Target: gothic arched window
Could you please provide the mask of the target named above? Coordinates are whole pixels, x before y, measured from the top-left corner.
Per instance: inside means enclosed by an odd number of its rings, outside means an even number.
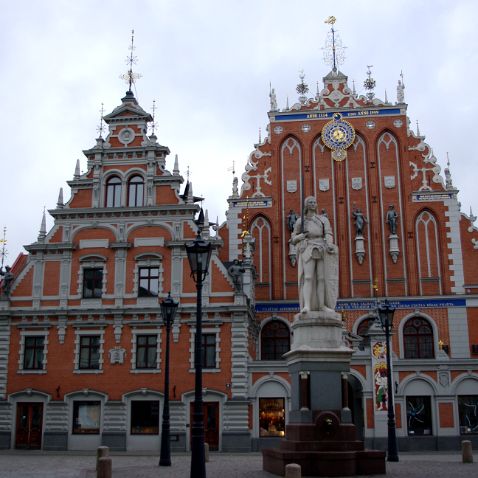
[[[429,322],[423,318],[419,317],[411,317],[405,324],[403,328],[404,357],[408,359],[427,359],[434,358],[434,350],[433,343],[434,339],[433,334],[433,330]]]
[[[113,176],[107,181],[106,188],[106,207],[121,207],[121,192],[122,184],[121,179],[117,176]]]
[[[136,175],[131,178],[128,183],[128,206],[131,207],[143,206],[144,186],[144,182],[141,176]]]
[[[282,360],[282,355],[290,350],[290,334],[288,326],[283,322],[279,320],[272,320],[262,327],[261,336],[261,360]]]

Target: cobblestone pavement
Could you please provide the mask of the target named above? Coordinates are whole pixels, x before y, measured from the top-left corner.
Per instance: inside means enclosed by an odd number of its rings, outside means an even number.
[[[0,478],[95,478],[95,455],[91,453],[77,453],[73,452],[57,453],[23,451],[0,451]],[[454,453],[445,453],[441,452],[421,454],[413,453],[401,453],[399,463],[387,463],[387,475],[372,475],[376,478],[422,478],[426,477],[441,478],[478,478],[478,457],[475,452],[475,464],[461,464],[461,455],[458,451]],[[112,453],[113,478],[148,478],[152,477],[171,478],[189,478],[190,454],[173,454],[171,467],[158,467],[158,456],[149,454],[135,455],[122,453],[118,454]],[[219,453],[210,455],[210,461],[206,464],[207,478],[273,478],[275,475],[262,471],[262,457],[261,453],[241,454],[231,454]]]

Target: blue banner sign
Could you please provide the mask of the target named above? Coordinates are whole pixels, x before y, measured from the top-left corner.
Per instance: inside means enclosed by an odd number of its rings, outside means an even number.
[[[460,307],[466,307],[466,299],[457,298],[443,299],[428,299],[423,298],[419,299],[389,300],[391,306],[397,309],[414,309],[437,308]],[[288,312],[299,313],[299,303],[269,303],[265,302],[263,303],[256,303],[255,308],[256,312]],[[377,301],[364,299],[355,301],[338,301],[336,311],[359,310],[374,310],[377,306]]]
[[[283,121],[306,120],[318,120],[331,118],[336,111],[330,111],[328,112],[318,112],[298,113],[278,114],[272,119],[275,121]],[[385,108],[383,109],[368,109],[356,111],[339,111],[343,118],[378,116],[387,115],[400,115],[401,111],[400,108]]]

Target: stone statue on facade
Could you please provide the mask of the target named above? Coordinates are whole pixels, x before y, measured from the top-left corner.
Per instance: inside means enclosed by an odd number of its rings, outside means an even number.
[[[0,276],[3,276],[2,287],[2,289],[3,295],[8,297],[10,294],[11,289],[13,281],[14,281],[14,276],[11,272],[11,270],[10,266],[6,266],[4,271],[0,269]]]
[[[297,221],[298,217],[296,213],[291,208],[287,217],[287,223],[288,229],[291,233],[294,229],[295,224]]]
[[[302,219],[300,218],[296,221],[291,238],[292,243],[297,245],[298,261],[298,273],[300,308],[302,313],[317,311],[329,313],[335,312],[336,303],[338,294],[338,248],[333,242],[333,235],[331,226],[327,217],[317,212],[317,203],[315,197],[311,196],[304,200],[304,227],[302,227]]]
[[[357,208],[353,211],[352,215],[354,218],[356,233],[357,236],[363,236],[363,230],[366,223],[368,222],[367,219],[361,211],[361,209]]]
[[[236,292],[241,292],[243,283],[242,280],[245,270],[242,266],[238,259],[234,259],[232,263],[228,268],[228,272],[231,277],[233,281],[234,287]]]
[[[276,89],[272,88],[269,95],[270,97],[270,110],[272,111],[276,111],[278,110],[277,106],[277,102],[275,90]]]
[[[388,224],[389,230],[391,235],[396,235],[397,228],[398,214],[395,209],[394,205],[389,205],[389,208],[386,215],[386,221],[384,221]]]

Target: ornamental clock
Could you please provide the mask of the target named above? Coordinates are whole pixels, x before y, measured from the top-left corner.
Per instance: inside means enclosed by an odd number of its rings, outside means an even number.
[[[346,159],[347,155],[346,149],[352,144],[355,138],[355,131],[352,125],[348,122],[342,119],[342,115],[339,113],[334,113],[332,120],[325,124],[321,134],[322,140],[327,147],[332,150],[332,158],[337,161],[342,161]]]

